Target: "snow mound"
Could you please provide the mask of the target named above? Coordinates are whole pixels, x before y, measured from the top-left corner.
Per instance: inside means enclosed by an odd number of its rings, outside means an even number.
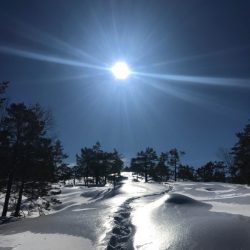
[[[203,204],[207,204],[211,206],[210,211],[215,212],[219,212],[232,214],[236,214],[250,217],[250,187],[245,185],[225,183],[213,182],[206,183],[202,182],[174,182],[173,192],[180,194],[178,195],[183,195]]]
[[[194,206],[199,205],[204,205],[204,203],[198,201],[192,198],[181,194],[173,193],[171,194],[169,194],[169,198],[165,201],[167,204],[182,205],[190,205]]]

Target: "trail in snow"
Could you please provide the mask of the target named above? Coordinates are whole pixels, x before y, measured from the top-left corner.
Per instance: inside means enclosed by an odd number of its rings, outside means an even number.
[[[135,229],[131,222],[131,217],[130,219],[131,213],[131,208],[130,203],[137,198],[130,198],[125,202],[121,205],[120,209],[116,212],[116,216],[114,218],[114,227],[113,227],[110,239],[108,243],[107,250],[111,250],[118,249],[116,250],[128,249],[132,249],[133,244],[133,240],[132,240],[134,233]]]
[[[170,191],[173,188],[171,187],[170,186],[168,190],[156,193],[139,196],[127,199],[120,207],[115,216],[114,217],[114,225],[110,233],[111,235],[109,241],[108,240],[107,250],[132,250],[134,249],[133,242],[133,238],[136,230],[135,227],[132,222],[131,214],[132,210],[131,203],[138,199],[143,198],[154,196],[158,196],[163,195]]]

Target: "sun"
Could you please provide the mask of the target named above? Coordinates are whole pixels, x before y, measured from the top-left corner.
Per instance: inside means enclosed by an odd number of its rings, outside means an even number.
[[[130,76],[131,72],[129,67],[127,63],[122,61],[120,61],[116,62],[112,67],[111,70],[115,78],[119,80],[124,80],[128,78]]]

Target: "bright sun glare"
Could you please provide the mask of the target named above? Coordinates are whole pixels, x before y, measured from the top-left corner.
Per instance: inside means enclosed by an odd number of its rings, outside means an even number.
[[[120,61],[118,62],[117,62],[113,65],[111,69],[113,74],[116,79],[123,80],[127,79],[131,73],[129,66],[124,62]]]

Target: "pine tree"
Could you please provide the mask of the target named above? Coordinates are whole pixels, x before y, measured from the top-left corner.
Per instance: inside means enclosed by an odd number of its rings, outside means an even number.
[[[168,153],[161,153],[159,157],[159,159],[155,169],[155,172],[157,177],[160,176],[161,183],[162,182],[164,177],[165,177],[165,181],[169,179],[170,172],[169,169],[168,165],[166,163],[168,159]]]
[[[76,173],[78,177],[84,177],[84,181],[86,186],[90,185],[89,184],[89,179],[91,168],[92,163],[94,155],[93,152],[92,148],[85,148],[87,147],[80,149],[80,155],[77,154],[76,157]]]
[[[7,187],[4,204],[3,209],[2,216],[6,216],[11,192],[12,184],[13,186],[14,177],[20,164],[20,160],[22,157],[22,152],[26,137],[28,130],[27,132],[28,123],[26,118],[27,110],[26,106],[23,104],[12,104],[7,110],[8,115],[4,118],[1,125],[2,133],[6,134],[5,140],[8,140],[8,147],[7,149],[9,158],[8,161],[9,164],[5,166],[8,167],[7,172]]]
[[[213,179],[214,173],[214,166],[213,161],[212,163],[211,161],[207,163],[203,166],[197,169],[197,172],[196,170],[198,180],[206,182],[209,182],[215,180]]]
[[[54,144],[52,150],[54,167],[55,169],[55,180],[58,181],[63,180],[65,183],[65,180],[70,178],[72,174],[70,169],[65,162],[65,158],[66,160],[68,157],[68,155],[64,153],[64,150],[61,141],[58,139],[57,139]]]
[[[115,148],[114,151],[109,155],[108,156],[108,160],[111,164],[111,169],[110,167],[109,173],[120,175],[120,173],[122,169],[124,164],[122,160],[122,156]]]
[[[141,163],[141,160],[136,157],[131,159],[130,168],[131,171],[137,174],[137,181],[138,179],[139,174],[141,174],[143,173],[143,167]]]
[[[234,157],[234,164],[232,168],[231,169],[231,173],[234,181],[238,183],[241,183],[250,184],[250,123],[248,124],[247,124],[242,132],[236,134],[238,141],[232,149],[232,153]]]
[[[145,182],[148,182],[148,176],[151,171],[152,174],[152,169],[153,169],[156,163],[157,157],[156,151],[152,148],[147,147],[145,151],[142,151],[137,154],[137,164],[140,164],[143,169],[144,174],[145,178]]]
[[[171,165],[174,169],[174,179],[176,182],[177,178],[177,174],[178,168],[180,164],[180,157],[185,154],[185,152],[177,150],[178,149],[174,148],[169,151],[169,161],[170,167]]]
[[[5,199],[2,216],[6,216],[12,187],[15,179],[19,189],[18,199],[15,212],[15,216],[19,215],[22,197],[24,191],[27,184],[31,183],[32,181],[47,180],[52,176],[53,169],[52,165],[51,140],[45,137],[47,132],[47,118],[46,114],[38,104],[32,107],[28,107],[21,103],[19,104],[13,104],[7,109],[7,113],[1,124],[1,135],[2,133],[0,145],[3,146],[7,156],[5,168],[7,182]]]
[[[192,180],[193,182],[194,178],[194,168],[191,167],[187,165],[180,165],[178,171],[178,178],[182,179],[183,181],[186,180]]]
[[[5,92],[8,86],[9,82],[4,82],[0,83],[0,109],[6,100],[6,98],[1,96],[5,93]]]
[[[95,178],[95,184],[97,185],[101,183],[106,184],[107,177],[111,174],[118,174],[119,176],[121,170],[123,166],[123,161],[121,160],[121,156],[115,148],[113,152],[106,152],[102,150],[99,141],[91,148],[82,148],[79,155],[76,155],[76,165],[75,170],[76,175],[80,177],[80,176],[85,178],[85,184],[88,185],[88,178],[91,176]]]

